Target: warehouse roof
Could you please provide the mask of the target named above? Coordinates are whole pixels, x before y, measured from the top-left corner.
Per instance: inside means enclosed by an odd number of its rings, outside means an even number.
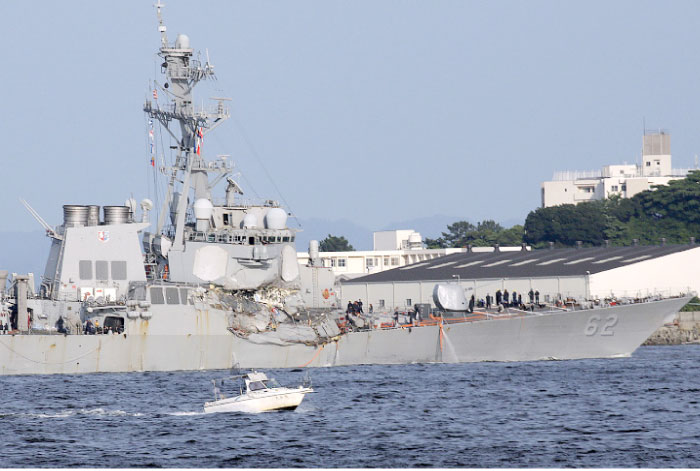
[[[511,252],[472,252],[453,254],[349,280],[342,282],[347,284],[360,283],[452,280],[457,276],[463,279],[517,278],[559,276],[580,276],[597,273],[668,255],[699,248],[699,245],[667,245],[657,246],[603,247],[551,249]]]

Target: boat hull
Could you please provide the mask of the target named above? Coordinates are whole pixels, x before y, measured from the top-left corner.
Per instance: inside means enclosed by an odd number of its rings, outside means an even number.
[[[221,400],[205,404],[204,409],[204,413],[232,412],[255,413],[277,410],[294,410],[300,405],[307,393],[312,392],[310,388],[297,388],[281,394],[264,394],[259,397],[241,396],[234,398]]]
[[[225,316],[217,316],[214,311],[198,312],[197,327],[189,328],[170,313],[170,326],[180,326],[165,334],[151,334],[144,324],[160,322],[156,311],[153,318],[140,324],[140,330],[130,329],[129,335],[0,335],[0,374],[70,374],[81,373],[228,369],[235,365],[244,368],[280,368],[323,367],[368,364],[404,364],[408,363],[502,361],[529,361],[553,359],[609,358],[629,356],[658,328],[673,317],[690,298],[674,298],[660,301],[597,309],[522,316],[500,319],[417,327],[351,332],[320,346],[309,346],[302,344],[283,345],[253,342],[230,333],[225,327]],[[165,327],[157,326],[154,332],[168,332]]]

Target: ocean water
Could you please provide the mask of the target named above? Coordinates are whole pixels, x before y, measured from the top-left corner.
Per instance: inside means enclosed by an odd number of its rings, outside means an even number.
[[[211,379],[227,375],[227,371],[0,377],[0,467],[458,467],[700,467],[700,345],[669,347],[642,347],[629,359],[502,363],[344,367],[309,370],[316,393],[308,395],[298,410],[257,414],[202,414],[203,403],[212,399]],[[267,374],[290,386],[300,384],[305,371],[269,370]]]

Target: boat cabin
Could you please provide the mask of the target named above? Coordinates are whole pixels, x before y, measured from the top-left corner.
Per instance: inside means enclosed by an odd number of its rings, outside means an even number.
[[[263,373],[256,372],[252,372],[242,376],[245,382],[246,388],[248,392],[262,391],[263,390],[277,388],[281,387],[278,382],[274,379],[270,379]]]

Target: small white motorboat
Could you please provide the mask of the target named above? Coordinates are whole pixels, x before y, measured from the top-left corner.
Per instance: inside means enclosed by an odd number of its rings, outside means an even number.
[[[263,373],[254,371],[243,375],[230,377],[229,380],[239,380],[239,389],[240,395],[233,397],[226,398],[217,385],[216,380],[211,380],[214,384],[214,392],[215,400],[204,404],[204,413],[227,412],[240,412],[253,413],[277,410],[294,410],[300,405],[306,394],[314,392],[312,388],[304,385],[294,388],[283,387],[274,379],[269,378]],[[222,386],[225,380],[221,380]]]

